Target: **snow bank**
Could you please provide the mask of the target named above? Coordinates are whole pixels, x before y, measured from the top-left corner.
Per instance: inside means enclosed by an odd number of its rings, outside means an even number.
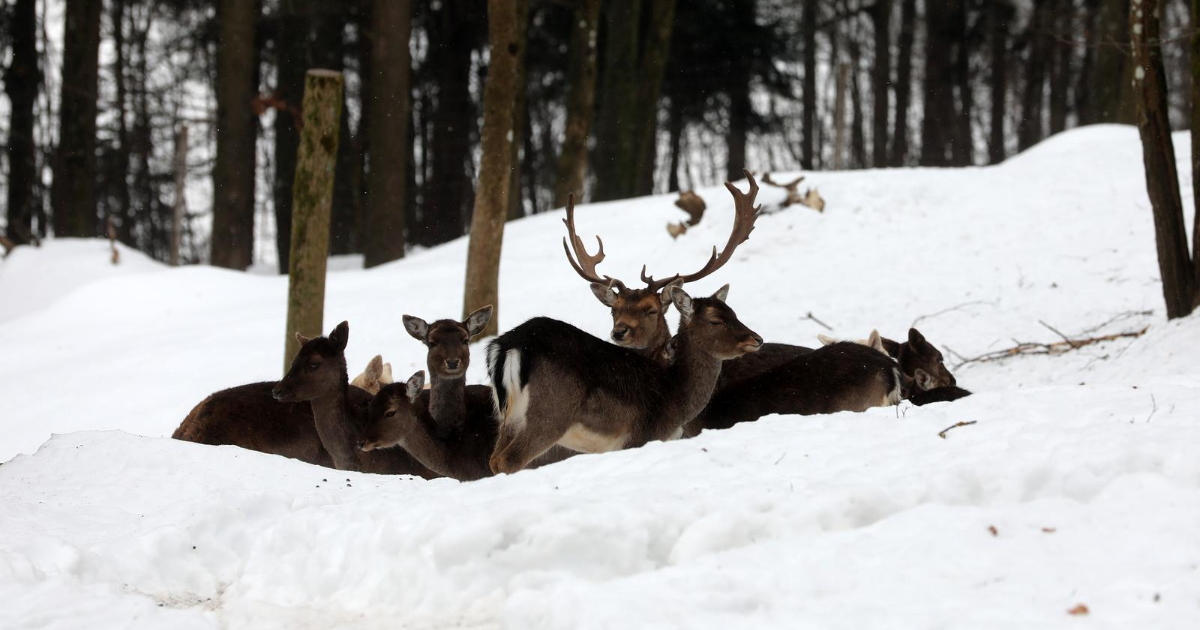
[[[53,242],[0,262],[0,401],[0,460],[0,549],[0,627],[508,628],[749,627],[1198,627],[1200,583],[1200,367],[1200,317],[1165,323],[1135,130],[1099,127],[1060,135],[999,167],[810,174],[830,205],[823,216],[800,207],[764,217],[730,266],[695,289],[705,294],[730,281],[732,307],[767,340],[815,344],[813,314],[844,336],[861,336],[872,328],[900,337],[914,320],[933,342],[968,358],[1021,341],[1057,340],[1040,321],[1069,334],[1150,329],[1143,337],[1088,347],[1068,355],[966,365],[956,373],[978,395],[953,403],[814,417],[774,417],[691,440],[572,460],[542,469],[468,484],[344,473],[229,447],[214,448],[163,440],[201,397],[224,386],[279,376],[286,280],[205,268],[166,269],[127,252],[114,269],[97,241]],[[375,269],[330,275],[326,324],[350,320],[349,362],[355,366],[382,352],[400,378],[424,366],[423,348],[402,332],[399,315],[458,316],[466,241],[460,240]],[[633,281],[644,261],[656,275],[697,268],[727,233],[733,206],[724,189],[709,189],[705,222],[674,242],[663,227],[678,215],[667,196],[579,207],[578,231],[606,238],[605,272]],[[503,330],[537,314],[552,314],[603,335],[608,316],[561,258],[561,212],[514,222],[506,232],[499,317]],[[764,186],[759,199],[770,207],[784,193]],[[479,347],[469,377],[480,383],[484,369]],[[1082,603],[1090,614],[1067,614]]]

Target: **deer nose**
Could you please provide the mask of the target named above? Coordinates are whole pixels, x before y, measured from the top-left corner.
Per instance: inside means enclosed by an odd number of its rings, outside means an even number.
[[[460,364],[460,360],[456,359],[450,359],[445,361],[447,369],[452,370],[458,369]]]
[[[619,341],[623,340],[626,336],[628,332],[628,328],[622,327],[617,327],[612,330],[611,336],[615,341]]]
[[[277,401],[281,399],[282,391],[278,385],[271,390],[272,398]]]

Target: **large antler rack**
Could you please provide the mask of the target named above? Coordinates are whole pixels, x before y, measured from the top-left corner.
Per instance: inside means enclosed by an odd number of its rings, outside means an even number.
[[[563,221],[568,230],[568,237],[564,237],[563,244],[568,261],[576,272],[585,280],[613,287],[625,286],[618,280],[609,276],[600,276],[596,270],[596,266],[605,259],[604,246],[600,236],[596,237],[599,247],[598,252],[594,255],[588,253],[580,237],[576,234],[574,222],[574,193],[569,193],[566,208],[566,217]]]
[[[728,180],[724,184],[735,200],[735,219],[731,234],[724,248],[719,254],[715,245],[709,261],[698,271],[691,274],[674,276],[686,283],[693,282],[708,276],[725,265],[731,258],[738,245],[746,241],[754,228],[754,224],[760,213],[761,206],[755,206],[754,202],[759,189],[758,185],[753,176],[748,170],[742,170],[749,183],[748,192],[743,193]],[[643,280],[647,279],[643,272]]]

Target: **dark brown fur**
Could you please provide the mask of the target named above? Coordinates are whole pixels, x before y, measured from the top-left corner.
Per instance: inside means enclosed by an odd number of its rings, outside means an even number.
[[[949,386],[914,392],[909,398],[910,402],[917,406],[940,402],[950,402],[971,395],[971,392],[962,388],[955,386]]]
[[[930,377],[928,389],[956,386],[956,380],[945,365],[941,352],[934,346],[915,328],[910,328],[907,342],[901,343],[885,338],[881,339],[885,349],[899,364],[903,374],[912,379],[917,379],[917,370],[922,370]]]
[[[492,306],[488,305],[470,314],[467,319],[461,322],[449,319],[438,320],[430,324],[420,318],[408,315],[402,316],[406,331],[413,337],[427,346],[427,366],[431,384],[431,394],[427,400],[428,410],[435,423],[435,433],[443,439],[463,429],[469,412],[465,391],[465,373],[470,364],[470,351],[469,344],[472,337],[483,332],[491,316]]]
[[[175,439],[211,445],[231,445],[270,454],[280,455],[323,466],[333,467],[333,461],[322,445],[316,430],[310,405],[303,403],[278,403],[273,398],[271,392],[276,382],[261,382],[234,387],[210,395],[192,410],[171,436]]]

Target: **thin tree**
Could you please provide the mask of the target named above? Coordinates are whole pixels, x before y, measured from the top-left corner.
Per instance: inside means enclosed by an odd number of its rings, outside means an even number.
[[[817,102],[816,85],[816,37],[818,14],[818,0],[806,0],[803,5],[801,17],[804,68],[802,94],[802,118],[801,165],[804,170],[812,170],[815,166],[815,126]]]
[[[365,238],[365,265],[370,267],[403,257],[405,252],[405,213],[410,114],[409,99],[411,8],[408,0],[373,0],[370,67],[372,97],[369,102],[369,135],[373,138],[368,184]]]
[[[898,45],[896,93],[896,112],[892,140],[890,166],[903,166],[907,159],[909,149],[908,140],[908,119],[912,85],[912,60],[916,26],[916,0],[903,0],[901,7],[901,24]]]
[[[597,56],[596,44],[601,0],[583,0],[576,6],[571,35],[568,68],[567,116],[565,134],[557,168],[557,179],[554,195],[555,208],[565,206],[568,194],[574,192],[582,196],[587,169],[587,144],[591,128],[596,90]]]
[[[1008,59],[1009,23],[1015,12],[1012,6],[1004,2],[991,2],[988,19],[991,27],[991,60],[990,93],[991,101],[989,143],[989,163],[995,164],[1003,161],[1006,155],[1004,123],[1007,110],[1007,96],[1008,80],[1007,69]]]
[[[888,130],[890,104],[889,100],[890,94],[891,51],[890,44],[891,2],[883,1],[876,3],[871,13],[873,23],[874,45],[874,62],[872,74],[873,104],[873,148],[873,167],[880,168],[887,166]]]
[[[14,243],[19,244],[34,241],[32,220],[38,203],[37,188],[36,144],[34,140],[35,104],[42,78],[38,63],[36,44],[37,27],[36,20],[36,0],[17,0],[11,13],[12,60],[4,75],[5,91],[9,98],[11,107],[7,149],[9,169],[7,184],[7,236]]]
[[[1051,22],[1050,10],[1052,6],[1048,0],[1033,0],[1034,4],[1032,17],[1026,33],[1029,50],[1025,65],[1025,83],[1022,102],[1020,123],[1018,127],[1018,149],[1024,151],[1042,140],[1045,134],[1043,116],[1044,87],[1048,57],[1049,37],[1047,33]]]
[[[255,89],[257,59],[254,34],[259,3],[255,0],[221,0],[218,9],[220,41],[217,47],[217,80],[216,157],[213,170],[213,216],[211,263],[215,266],[245,270],[252,263],[254,222],[255,148],[257,122],[252,106]]]
[[[517,40],[517,8],[508,0],[488,0],[489,66],[483,96],[483,122],[479,179],[471,225],[464,296],[464,307],[466,315],[490,303],[496,310],[483,334],[492,335],[498,331],[498,290],[500,257],[508,197],[509,171],[512,167],[511,139],[512,111],[516,100],[517,82],[517,56],[520,52]]]
[[[1131,3],[1129,16],[1133,67],[1133,81],[1138,95],[1137,122],[1142,143],[1148,193],[1153,211],[1159,264],[1168,319],[1186,316],[1197,306],[1194,263],[1189,257],[1174,149],[1170,133],[1168,95],[1162,56],[1159,14],[1161,7],[1158,0],[1135,0]]]
[[[634,195],[650,195],[652,191],[657,152],[657,121],[663,81],[668,61],[675,20],[676,0],[650,0],[647,21],[639,64],[636,113],[634,188]],[[754,1],[740,2],[741,11],[749,15],[752,24],[754,13]]]
[[[928,0],[926,4],[926,38],[924,90],[924,107],[921,132],[921,151],[920,164],[928,166],[947,166],[953,163],[950,154],[954,141],[955,127],[958,118],[955,110],[954,93],[954,69],[952,65],[952,43],[958,36],[954,19],[958,0]]]
[[[601,101],[596,120],[597,142],[592,164],[596,177],[594,198],[599,201],[625,198],[633,195],[636,178],[637,121],[639,29],[641,14],[641,0],[625,0],[607,3],[604,16],[605,34],[604,68],[602,75]]]
[[[93,236],[98,234],[96,210],[96,122],[97,112],[98,54],[102,0],[68,0],[66,5],[59,119],[59,142],[55,158],[51,197],[54,230],[57,236]]]
[[[278,26],[275,38],[276,82],[274,93],[277,109],[274,124],[274,173],[272,188],[276,226],[276,247],[280,272],[285,273],[289,267],[290,244],[292,213],[292,196],[299,139],[298,125],[303,94],[305,73],[311,65],[308,53],[312,11],[311,0],[281,0],[276,20]]]

